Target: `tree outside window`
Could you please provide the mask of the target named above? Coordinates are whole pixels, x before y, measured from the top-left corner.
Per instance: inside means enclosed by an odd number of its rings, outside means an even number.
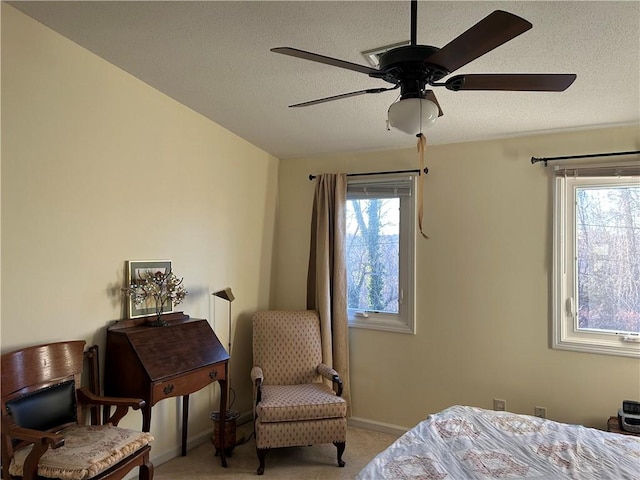
[[[576,189],[576,213],[578,328],[611,331],[640,333],[640,186],[585,187]]]

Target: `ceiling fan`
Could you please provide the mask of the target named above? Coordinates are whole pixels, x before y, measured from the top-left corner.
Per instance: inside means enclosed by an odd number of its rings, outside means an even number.
[[[391,126],[412,134],[421,132],[422,127],[434,122],[443,113],[433,91],[426,87],[444,87],[452,91],[473,90],[526,91],[540,91],[557,92],[566,90],[576,78],[576,74],[468,74],[456,75],[442,82],[443,78],[474,60],[532,28],[531,23],[513,14],[499,10],[493,12],[443,47],[418,45],[416,41],[417,19],[417,0],[411,0],[411,44],[392,48],[379,57],[379,69],[289,47],[271,48],[272,52],[278,53],[350,70],[384,80],[394,86],[386,88],[371,88],[295,104],[289,107],[304,107],[365,94],[376,94],[400,88],[400,99],[389,107],[388,119]]]

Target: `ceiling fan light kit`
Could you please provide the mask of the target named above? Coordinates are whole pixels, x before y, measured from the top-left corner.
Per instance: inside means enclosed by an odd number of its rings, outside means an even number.
[[[291,107],[304,107],[365,94],[377,94],[400,88],[400,99],[388,108],[388,124],[404,132],[412,134],[421,133],[421,129],[433,123],[443,112],[433,92],[429,87],[443,87],[452,92],[477,90],[494,91],[529,91],[560,92],[566,90],[576,79],[576,74],[476,74],[458,75],[442,81],[447,76],[476,59],[532,28],[532,24],[524,19],[504,11],[496,10],[441,48],[416,44],[417,0],[411,0],[411,41],[409,45],[402,45],[372,53],[379,55],[379,68],[374,68],[289,47],[271,48],[273,52],[291,56],[357,72],[393,84],[391,88],[371,88],[291,105]]]
[[[437,105],[429,99],[421,98],[408,98],[401,99],[390,106],[388,110],[388,124],[392,127],[408,134],[415,134],[422,133],[423,129],[428,127],[434,124],[439,115],[439,109]]]

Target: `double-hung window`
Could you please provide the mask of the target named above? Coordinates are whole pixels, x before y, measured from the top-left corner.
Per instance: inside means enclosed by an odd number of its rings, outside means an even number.
[[[414,177],[353,177],[348,180],[346,217],[346,249],[349,326],[415,334],[414,308],[414,256],[415,218]]]
[[[553,341],[554,348],[624,356],[640,357],[640,166],[636,164],[628,166],[556,168],[554,203]]]

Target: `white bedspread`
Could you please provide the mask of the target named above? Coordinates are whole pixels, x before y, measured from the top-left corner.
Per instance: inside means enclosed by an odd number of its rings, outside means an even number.
[[[428,417],[401,437],[371,461],[357,476],[358,480],[400,479],[446,480],[480,479],[513,479],[640,480],[640,437],[611,433],[576,425],[564,424],[535,417],[462,406],[454,406]]]

